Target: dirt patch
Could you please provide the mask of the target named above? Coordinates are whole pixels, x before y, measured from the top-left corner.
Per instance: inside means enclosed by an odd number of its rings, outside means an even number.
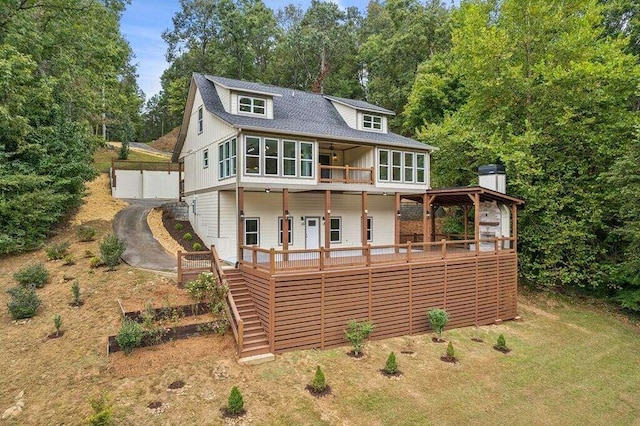
[[[450,363],[454,363],[454,364],[458,362],[457,358],[455,357],[445,356],[441,356],[440,359],[445,362]]]
[[[446,343],[446,340],[441,338],[435,337],[433,337],[431,338],[432,342],[437,343]]]
[[[96,179],[86,184],[87,194],[83,200],[83,202],[78,211],[72,219],[71,224],[76,225],[98,220],[110,222],[118,212],[129,205],[125,202],[111,197],[109,175],[104,173],[99,175]]]
[[[171,238],[181,246],[183,251],[198,251],[193,249],[193,245],[196,243],[200,243],[201,249],[199,250],[207,250],[207,247],[194,231],[189,221],[181,221],[177,220],[168,212],[162,212],[162,220],[165,230],[170,234]],[[192,235],[192,239],[189,241],[184,238],[187,233]],[[182,226],[178,226],[179,229],[176,228],[177,224]]]
[[[365,356],[364,352],[361,352],[357,354],[352,350],[348,352],[347,351],[347,355],[352,358],[357,359],[361,359],[365,358]]]
[[[61,331],[56,334],[57,333],[52,333],[47,335],[45,340],[49,340],[56,339],[63,337],[64,333],[66,332],[62,331]]]
[[[479,343],[484,343],[484,340],[483,339],[474,337],[475,338],[471,338],[472,341]]]
[[[174,147],[176,143],[180,128],[181,127],[176,127],[168,133],[149,143],[150,146],[159,150],[167,152],[173,152]]]
[[[382,375],[388,378],[397,378],[401,377],[403,373],[399,370],[394,373],[390,373],[383,369],[382,369],[380,370],[379,370]]]
[[[506,354],[512,351],[511,350],[511,349],[504,347],[499,347],[496,345],[494,345],[493,348],[495,350],[503,353]]]
[[[307,385],[305,388],[310,394],[317,398],[329,395],[331,394],[331,388],[328,384],[323,391],[319,392],[316,391],[311,385]]]
[[[185,382],[181,380],[177,380],[169,384],[168,389],[174,390],[177,389],[183,388],[185,384]]]

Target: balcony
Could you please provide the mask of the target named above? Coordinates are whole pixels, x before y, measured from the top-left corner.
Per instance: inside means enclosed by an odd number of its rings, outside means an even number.
[[[356,184],[365,184],[374,185],[375,179],[374,168],[350,167],[349,165],[341,166],[337,166],[323,165],[319,164],[318,169],[319,183],[333,183]]]

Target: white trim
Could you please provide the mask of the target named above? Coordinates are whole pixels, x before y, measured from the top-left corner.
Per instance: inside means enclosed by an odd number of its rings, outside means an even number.
[[[237,111],[238,115],[246,115],[263,117],[267,117],[267,110],[268,102],[266,98],[249,96],[247,95],[237,94]],[[240,102],[244,99],[250,99],[250,104],[243,104]],[[248,106],[251,111],[242,111],[240,107],[244,107]],[[256,106],[254,101],[260,101],[264,104],[261,106]],[[254,112],[258,108],[262,108],[263,112]]]
[[[361,116],[361,126],[363,131],[368,131],[375,132],[384,133],[384,118],[382,115],[368,114],[363,113]],[[367,120],[365,119],[370,116],[370,123],[371,127],[364,126]],[[375,128],[376,124],[378,124],[380,128]],[[376,123],[376,119],[379,119],[379,123]]]

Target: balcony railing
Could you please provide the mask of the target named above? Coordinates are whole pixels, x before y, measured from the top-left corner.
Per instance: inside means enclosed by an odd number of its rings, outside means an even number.
[[[318,175],[320,183],[334,183],[357,184],[374,184],[374,167],[369,168],[353,167],[348,165],[342,166],[335,166],[319,165]]]
[[[254,246],[241,246],[241,256],[240,263],[246,266],[267,271],[273,275],[277,272],[311,270],[320,271],[350,267],[369,266],[377,264],[395,264],[464,257],[471,257],[515,252],[515,238],[510,237],[476,240],[463,240],[416,243],[409,242],[405,244],[355,247],[326,248],[294,250],[284,250],[266,249]]]

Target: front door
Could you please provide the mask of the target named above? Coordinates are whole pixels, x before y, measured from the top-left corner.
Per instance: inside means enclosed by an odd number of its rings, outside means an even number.
[[[305,249],[315,249],[319,248],[320,240],[320,221],[319,217],[305,217]]]

